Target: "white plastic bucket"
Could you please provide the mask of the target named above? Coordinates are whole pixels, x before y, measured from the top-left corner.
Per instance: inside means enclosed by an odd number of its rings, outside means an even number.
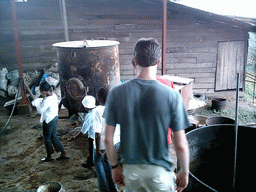
[[[65,191],[61,183],[55,181],[52,181],[48,182],[40,186],[39,187],[37,190],[37,192],[65,192]]]

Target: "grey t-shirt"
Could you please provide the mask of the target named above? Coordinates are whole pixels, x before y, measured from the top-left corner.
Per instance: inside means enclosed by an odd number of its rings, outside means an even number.
[[[104,113],[104,117],[108,125],[114,126],[119,123],[121,127],[121,141],[120,145],[121,163],[126,164],[148,164],[161,166],[169,170],[173,170],[173,163],[169,156],[167,137],[168,128],[171,127],[174,132],[188,128],[190,125],[181,95],[176,91],[160,83],[156,80],[144,80],[136,78],[112,88],[108,96]]]

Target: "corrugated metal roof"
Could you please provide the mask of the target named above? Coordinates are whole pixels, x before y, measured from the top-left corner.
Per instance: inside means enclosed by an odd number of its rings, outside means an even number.
[[[92,12],[95,12],[95,17],[100,18],[118,19],[122,20],[129,19],[140,19],[161,20],[162,18],[163,0],[90,0],[86,1],[82,0],[66,0],[67,10],[72,10],[76,12],[76,14],[68,14],[69,19],[75,19],[71,17],[80,17],[82,18],[86,16],[86,10],[91,17]],[[253,31],[255,27],[255,22],[250,22],[248,21],[215,14],[186,6],[169,1],[168,2],[168,20],[177,19],[181,20],[184,18],[188,19],[195,20],[197,24],[208,25],[209,27],[217,25],[225,27],[225,26],[230,27],[241,29],[247,31]],[[19,3],[17,7],[18,11],[19,9],[25,10],[20,14],[18,16],[19,19],[31,19],[31,14],[35,18],[40,19],[47,18],[49,19],[55,15],[47,10],[53,9],[58,12],[59,10],[59,5],[56,1],[54,4],[49,0],[38,0],[36,1],[29,1],[23,5],[23,3]],[[6,18],[11,19],[10,15],[4,12],[5,11],[3,8],[3,13],[0,15],[3,20],[6,20]],[[100,7],[100,11],[105,10],[104,13],[100,13],[96,10]],[[32,11],[28,6],[33,6]],[[28,10],[30,10],[28,15]]]

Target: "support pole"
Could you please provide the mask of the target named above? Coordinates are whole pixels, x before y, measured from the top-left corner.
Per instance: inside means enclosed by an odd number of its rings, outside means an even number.
[[[22,65],[21,61],[20,44],[18,35],[17,22],[17,17],[15,4],[15,0],[11,0],[12,19],[13,23],[14,33],[15,44],[16,54],[17,64],[19,75],[20,81],[23,77]],[[22,101],[21,99],[20,104],[27,105],[29,105],[29,103],[27,99],[26,95],[24,91],[24,87],[22,83],[21,86],[21,91]]]
[[[60,8],[61,12],[62,21],[64,32],[65,41],[69,41],[68,28],[67,16],[66,9],[66,5],[65,0],[59,0],[60,4]]]
[[[162,37],[162,69],[161,74],[164,75],[166,74],[166,42],[167,26],[167,0],[163,0],[163,20]]]
[[[235,120],[235,140],[234,157],[234,162],[233,179],[233,189],[235,189],[236,176],[236,172],[237,156],[237,148],[238,132],[238,117],[239,101],[239,91],[240,79],[240,75],[241,74],[237,73],[237,79],[236,96],[236,103]]]
[[[254,106],[255,93],[255,88],[256,82],[256,78],[252,81],[254,81],[253,86],[253,104]]]

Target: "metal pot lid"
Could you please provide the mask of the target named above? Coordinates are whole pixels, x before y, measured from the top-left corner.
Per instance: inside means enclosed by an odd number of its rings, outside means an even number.
[[[118,41],[108,40],[83,40],[79,41],[73,41],[61,42],[53,44],[52,46],[56,47],[67,48],[84,48],[84,47],[88,48],[92,48],[103,47],[112,46],[120,44]]]
[[[67,91],[69,95],[70,95],[72,99],[77,100],[81,100],[86,94],[86,89],[84,85],[81,80],[80,80],[77,78],[73,78],[69,79],[69,80],[67,84]]]

